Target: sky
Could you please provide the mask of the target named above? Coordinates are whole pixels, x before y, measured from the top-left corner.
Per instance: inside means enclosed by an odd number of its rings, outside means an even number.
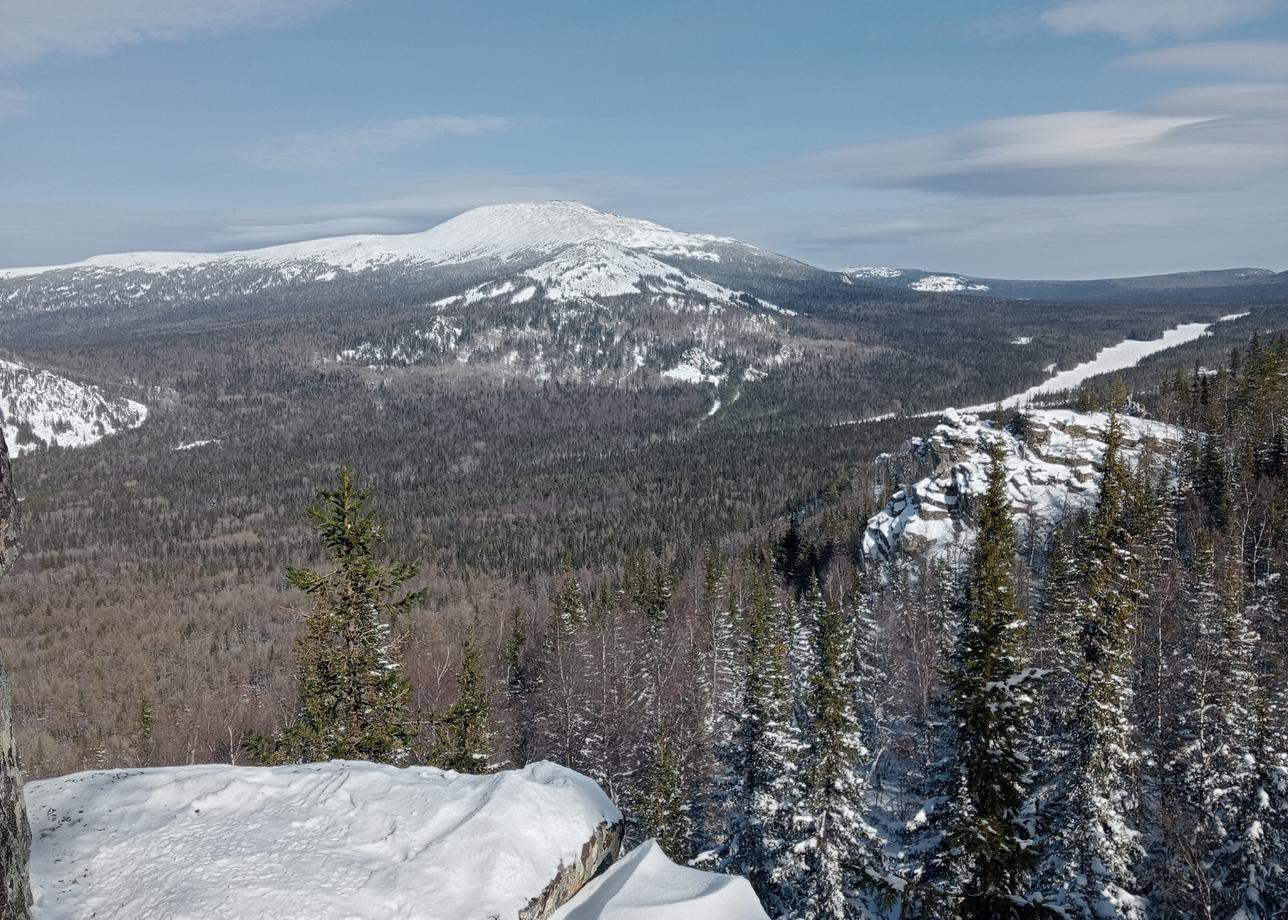
[[[680,229],[729,235],[827,268],[892,264],[994,277],[1079,278],[1246,266],[1288,270],[1288,0],[909,0],[905,2],[546,2],[401,0],[0,0],[0,267],[57,263],[136,249],[227,250],[347,233],[418,231],[480,204],[561,197]]]

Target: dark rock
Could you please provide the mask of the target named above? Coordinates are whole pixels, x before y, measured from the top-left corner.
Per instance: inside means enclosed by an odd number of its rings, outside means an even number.
[[[13,729],[11,697],[4,664],[0,659],[0,920],[29,920],[31,899],[28,871],[30,844],[30,831],[26,813]],[[9,569],[17,555],[18,507],[12,483],[7,447],[0,432],[0,575]]]
[[[18,534],[20,521],[18,501],[12,481],[8,450],[2,432],[0,432],[0,575],[6,573],[18,556]]]
[[[534,897],[520,913],[518,920],[543,920],[568,901],[588,882],[604,868],[615,860],[620,852],[625,824],[619,821],[613,824],[601,823],[583,846],[579,859],[569,866],[561,866],[555,877],[538,896]]]

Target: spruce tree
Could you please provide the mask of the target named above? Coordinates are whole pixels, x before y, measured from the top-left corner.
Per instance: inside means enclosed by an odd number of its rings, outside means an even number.
[[[1021,646],[1026,624],[1016,600],[1013,575],[1017,540],[1006,489],[1005,455],[1000,445],[993,444],[986,488],[976,501],[977,535],[966,585],[965,605],[954,667],[949,679],[951,709],[954,716],[959,792],[952,804],[952,824],[945,843],[956,883],[954,916],[976,920],[1027,916],[1026,903],[1037,855],[1033,833],[1028,823],[1033,694],[1036,672],[1021,662]]]
[[[661,733],[657,737],[653,760],[648,773],[646,797],[640,809],[640,820],[645,836],[654,838],[665,853],[674,861],[685,863],[692,857],[693,827],[687,800],[682,787],[682,781],[676,766],[667,734]]]
[[[810,680],[811,746],[806,758],[804,809],[803,817],[808,823],[802,893],[803,920],[846,920],[879,916],[872,901],[865,901],[865,889],[873,889],[883,878],[880,835],[865,817],[866,811],[864,770],[873,756],[861,739],[864,714],[855,710],[862,693],[857,679],[862,667],[854,658],[855,642],[842,605],[831,599],[817,615],[813,656],[817,666]]]
[[[1067,752],[1055,765],[1051,787],[1053,800],[1047,814],[1050,828],[1042,874],[1043,887],[1064,915],[1085,920],[1142,916],[1145,905],[1135,890],[1134,865],[1140,854],[1139,835],[1129,819],[1134,808],[1133,775],[1136,762],[1131,743],[1129,674],[1133,612],[1138,590],[1135,580],[1136,561],[1124,520],[1132,479],[1121,454],[1122,441],[1121,420],[1111,412],[1106,432],[1100,498],[1082,541],[1079,569],[1083,598],[1079,612],[1079,639],[1081,647],[1077,695],[1068,725]]]
[[[509,710],[512,729],[511,760],[520,767],[530,762],[534,742],[533,719],[535,715],[535,705],[534,692],[539,682],[532,672],[532,666],[528,658],[526,625],[522,611],[516,607],[511,616],[510,629],[503,653],[505,668],[503,687]]]
[[[442,769],[472,774],[486,773],[493,769],[492,736],[490,725],[490,693],[487,676],[473,634],[466,636],[462,648],[462,663],[458,681],[458,698],[439,720],[437,727],[438,742],[433,757],[434,764]]]
[[[555,594],[553,615],[547,625],[541,648],[541,659],[539,675],[541,704],[536,716],[535,727],[542,755],[575,770],[589,764],[592,739],[588,700],[591,657],[588,633],[588,616],[583,602],[581,588],[575,574],[568,571]]]
[[[295,720],[273,742],[260,746],[260,753],[273,763],[306,762],[340,758],[392,763],[405,762],[416,731],[407,709],[411,689],[398,661],[396,641],[391,637],[391,624],[423,598],[423,591],[401,593],[402,586],[417,576],[417,568],[408,562],[377,563],[374,550],[384,538],[383,529],[365,507],[372,493],[354,488],[352,473],[341,467],[338,488],[319,492],[317,503],[308,509],[332,565],[331,569],[290,568],[287,581],[314,600],[314,608],[306,620],[306,632],[296,645],[298,704]]]
[[[783,615],[772,599],[772,581],[764,569],[753,583],[746,625],[746,655],[743,694],[733,733],[719,752],[724,770],[718,781],[720,802],[725,819],[722,869],[748,877],[763,902],[775,910],[788,911],[796,904],[795,810],[801,796],[798,759],[802,750],[794,724]]]

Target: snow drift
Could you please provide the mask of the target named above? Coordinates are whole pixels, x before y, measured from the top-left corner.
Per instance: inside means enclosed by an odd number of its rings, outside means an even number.
[[[585,887],[574,899],[553,915],[552,920],[769,920],[746,879],[695,870],[672,863],[654,841],[648,841],[633,851]]]
[[[481,920],[521,917],[562,871],[585,859],[585,848],[600,829],[617,827],[623,816],[592,780],[551,763],[538,763],[519,770],[478,777],[427,769],[338,762],[276,768],[201,766],[82,773],[28,784],[27,796],[34,841],[31,867],[36,920],[83,920],[88,917],[128,920],[295,920]]]

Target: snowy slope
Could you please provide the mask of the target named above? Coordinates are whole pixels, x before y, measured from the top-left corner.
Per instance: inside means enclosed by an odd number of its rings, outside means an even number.
[[[552,253],[567,246],[592,241],[610,242],[622,247],[687,258],[718,260],[720,255],[710,250],[713,244],[735,242],[727,238],[674,231],[650,222],[601,212],[575,201],[509,203],[475,208],[426,231],[408,234],[343,236],[242,251],[218,253],[138,252],[97,256],[81,262],[55,266],[0,269],[0,281],[63,270],[85,270],[99,273],[126,272],[161,274],[228,263],[244,266],[323,265],[346,272],[359,272],[396,262],[415,262],[436,265],[461,263],[481,259],[511,260],[526,256]]]
[[[428,768],[399,769],[355,761],[275,768],[201,766],[85,773],[30,783],[26,792],[33,825],[32,879],[35,892],[35,920],[81,920],[92,917],[134,920],[487,920],[492,917],[513,918],[566,866],[572,866],[598,826],[620,822],[621,814],[590,779],[549,763],[477,778]]]
[[[928,438],[909,441],[900,457],[887,460],[900,483],[916,477],[916,481],[896,491],[885,508],[868,521],[863,540],[865,554],[886,557],[898,546],[909,552],[927,551],[937,555],[967,548],[973,538],[973,525],[963,508],[986,481],[990,443],[1001,443],[1006,455],[1007,487],[1013,513],[1022,533],[1035,523],[1046,526],[1065,516],[1092,508],[1099,495],[1098,469],[1104,454],[1104,434],[1109,419],[1105,413],[1081,414],[1066,410],[1033,410],[1024,412],[1021,431],[999,428],[973,414],[949,409]],[[1160,422],[1123,417],[1123,455],[1132,463],[1146,450],[1161,451],[1180,440],[1182,430]]]
[[[46,446],[79,447],[90,445],[108,435],[141,425],[147,419],[148,409],[143,404],[120,397],[110,397],[97,387],[80,384],[46,370],[34,369],[19,363],[0,359],[0,418],[6,439],[16,457],[41,449]]]
[[[576,897],[553,915],[552,920],[769,920],[746,879],[704,872],[677,865],[670,861],[654,841],[650,840],[634,850],[585,887]]]

